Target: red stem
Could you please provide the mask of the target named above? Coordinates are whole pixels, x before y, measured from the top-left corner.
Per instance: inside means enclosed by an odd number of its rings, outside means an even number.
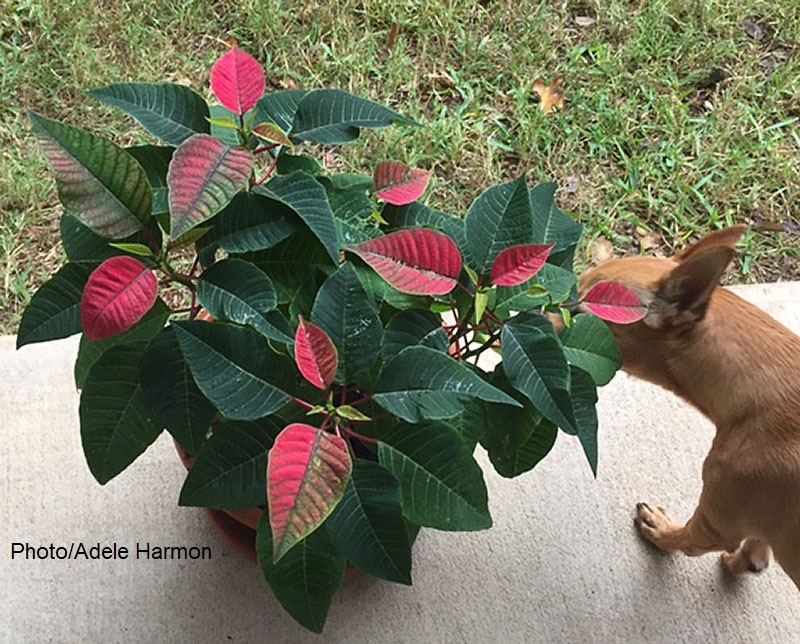
[[[355,438],[361,441],[376,444],[379,442],[377,439],[367,437],[360,434],[354,431],[349,428],[345,428],[344,430],[349,437]]]
[[[315,406],[297,397],[292,397],[293,402],[298,405],[306,409],[311,410],[315,408]]]

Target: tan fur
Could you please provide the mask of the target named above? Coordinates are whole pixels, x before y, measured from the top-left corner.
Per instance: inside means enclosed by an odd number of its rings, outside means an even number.
[[[631,325],[608,324],[620,343],[624,371],[663,386],[690,402],[716,424],[716,434],[703,467],[703,490],[695,513],[683,527],[674,522],[662,508],[638,503],[636,522],[643,536],[664,550],[680,550],[691,556],[723,550],[723,563],[734,573],[763,570],[769,562],[771,548],[778,561],[800,589],[800,338],[765,313],[717,284],[734,253],[734,245],[746,230],[742,225],[713,233],[671,260],[645,257],[610,260],[582,276],[580,287],[582,293],[601,280],[613,280],[633,289],[650,306],[646,319]]]

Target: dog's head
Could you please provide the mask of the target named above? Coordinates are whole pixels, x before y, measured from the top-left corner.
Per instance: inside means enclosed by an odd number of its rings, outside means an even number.
[[[705,318],[712,296],[735,253],[735,245],[746,230],[746,226],[739,225],[712,233],[672,258],[636,257],[609,260],[585,273],[581,278],[579,289],[581,296],[599,281],[611,281],[619,283],[636,292],[648,308],[647,313],[641,321],[628,325],[609,324],[620,345],[626,371],[653,380],[653,369],[665,357],[657,354],[665,338],[676,332],[681,333]]]

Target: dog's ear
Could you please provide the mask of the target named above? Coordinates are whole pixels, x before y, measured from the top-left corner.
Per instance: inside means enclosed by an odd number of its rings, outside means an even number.
[[[735,225],[735,226],[712,232],[674,257],[678,261],[683,261],[698,253],[704,252],[713,248],[724,247],[733,249],[737,243],[745,233],[747,229],[747,225]]]
[[[660,329],[679,327],[698,322],[705,316],[712,293],[717,287],[724,272],[734,256],[735,251],[731,244],[714,244],[709,247],[690,251],[676,267],[658,283],[648,314],[644,321],[649,326]]]

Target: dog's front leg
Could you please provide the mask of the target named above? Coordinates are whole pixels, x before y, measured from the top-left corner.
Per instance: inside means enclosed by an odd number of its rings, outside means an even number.
[[[703,511],[702,498],[701,503],[690,520],[683,526],[674,521],[662,507],[653,507],[644,503],[637,503],[635,523],[641,535],[661,549],[667,551],[679,550],[690,556],[697,556],[708,552],[724,550],[733,551],[741,540],[733,539],[713,528]]]

